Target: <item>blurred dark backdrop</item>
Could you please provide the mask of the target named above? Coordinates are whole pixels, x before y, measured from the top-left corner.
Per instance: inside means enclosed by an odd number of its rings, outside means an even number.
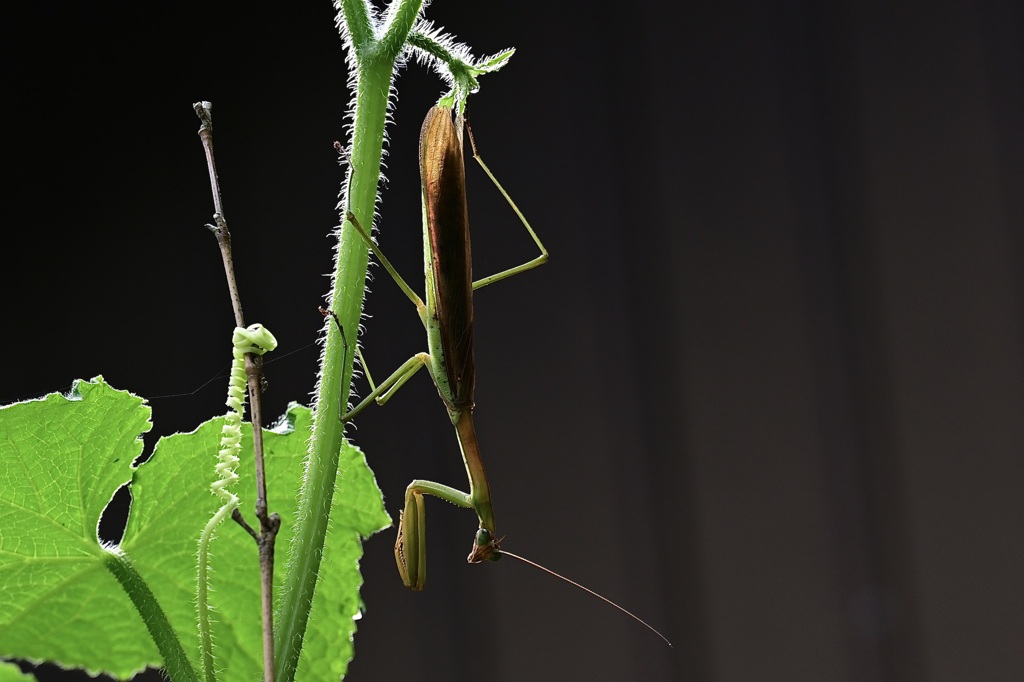
[[[550,265],[477,294],[478,427],[506,546],[560,570],[643,615],[677,644],[674,649],[594,599],[520,565],[465,566],[473,515],[430,501],[430,583],[422,595],[404,590],[393,567],[391,530],[366,545],[366,616],[361,622],[351,680],[1024,680],[1024,328],[1024,94],[1024,9],[1019,2],[693,2],[678,4],[474,3],[438,0],[427,14],[482,54],[518,47],[505,72],[485,77],[469,111],[483,154],[551,248]],[[215,242],[202,227],[213,211],[192,102],[213,100],[218,158],[247,317],[268,324],[282,344],[269,374],[269,414],[280,414],[289,400],[308,401],[316,369],[317,306],[327,290],[340,170],[332,142],[345,136],[346,73],[329,1],[297,3],[22,3],[4,18],[5,176],[3,186],[4,402],[39,395],[101,373],[114,385],[154,398],[155,436],[188,429],[223,410],[223,379],[180,399],[226,366],[233,323]],[[423,374],[384,409],[368,409],[351,436],[367,451],[393,515],[414,476],[463,485],[457,444],[434,388]],[[442,89],[437,78],[415,64],[400,73],[380,219],[382,247],[412,282],[421,270],[416,144],[420,121]],[[532,244],[483,174],[469,167],[476,274],[485,275],[532,257]],[[380,268],[368,300],[364,349],[380,376],[425,345],[416,314]]]

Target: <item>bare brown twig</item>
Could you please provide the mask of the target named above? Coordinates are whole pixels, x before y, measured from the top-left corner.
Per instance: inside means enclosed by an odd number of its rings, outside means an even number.
[[[254,438],[254,460],[257,494],[255,513],[260,523],[260,529],[257,533],[245,521],[239,509],[234,511],[231,517],[255,539],[258,548],[261,578],[263,647],[264,655],[264,681],[274,681],[273,590],[274,548],[281,521],[278,513],[268,514],[264,463],[261,396],[262,386],[262,357],[246,353],[245,362],[249,399]],[[237,327],[246,327],[234,270],[230,233],[224,213],[222,199],[213,151],[212,103],[203,101],[194,104],[194,108],[202,123],[199,132],[206,156],[214,205],[213,224],[206,225],[215,235],[221,253]]]

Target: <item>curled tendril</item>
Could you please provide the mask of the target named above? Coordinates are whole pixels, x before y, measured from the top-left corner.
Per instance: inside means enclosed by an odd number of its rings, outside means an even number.
[[[241,448],[241,424],[246,392],[246,375],[244,365],[244,354],[249,353],[261,355],[276,348],[277,342],[273,335],[259,323],[246,328],[236,327],[233,336],[233,361],[231,366],[226,404],[228,408],[225,418],[217,464],[215,470],[218,480],[211,485],[211,490],[230,505],[237,505],[238,499],[230,490],[230,486],[239,478],[235,470],[239,460],[238,455]]]
[[[245,353],[261,355],[276,348],[277,342],[273,335],[259,323],[246,328],[236,327],[233,334],[233,360],[230,372],[226,412],[215,471],[217,479],[211,486],[211,491],[225,502],[209,521],[204,529],[199,542],[197,605],[204,669],[207,681],[212,681],[214,677],[208,584],[209,544],[216,527],[238,507],[239,498],[229,489],[238,478],[236,471],[241,447],[241,424],[246,392],[246,374],[244,364]]]

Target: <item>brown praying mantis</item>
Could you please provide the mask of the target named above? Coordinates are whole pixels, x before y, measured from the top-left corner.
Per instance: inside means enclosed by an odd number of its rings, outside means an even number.
[[[423,590],[426,578],[425,511],[424,495],[432,495],[461,507],[473,509],[480,522],[467,560],[470,564],[499,559],[506,554],[544,570],[600,598],[648,627],[671,646],[663,635],[634,614],[589,589],[527,559],[499,548],[488,484],[473,421],[475,374],[473,350],[473,291],[538,266],[548,261],[548,252],[528,221],[477,153],[471,129],[466,125],[474,158],[508,202],[541,252],[538,256],[522,264],[473,282],[472,276],[470,238],[466,193],[461,115],[453,122],[451,108],[437,105],[429,110],[421,129],[420,154],[425,283],[425,302],[401,277],[350,211],[347,218],[417,310],[427,333],[428,351],[416,354],[376,387],[367,372],[371,392],[341,420],[349,421],[373,401],[382,405],[419,370],[426,366],[454,424],[469,479],[469,493],[439,483],[416,479],[407,488],[395,549],[396,562],[404,584],[414,590]]]

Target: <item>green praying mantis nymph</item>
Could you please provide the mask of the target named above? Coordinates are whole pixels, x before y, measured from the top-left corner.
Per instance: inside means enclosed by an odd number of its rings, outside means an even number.
[[[618,608],[668,640],[641,619],[598,594],[531,561],[501,549],[496,534],[490,493],[473,421],[475,373],[473,350],[473,291],[538,266],[548,261],[548,252],[524,216],[477,154],[471,131],[466,127],[475,159],[508,202],[540,250],[540,255],[522,264],[473,282],[472,276],[461,117],[454,123],[450,108],[437,105],[429,110],[421,129],[420,156],[425,282],[425,300],[419,297],[392,266],[351,212],[346,217],[408,298],[414,303],[427,333],[428,351],[415,354],[377,387],[366,373],[372,391],[341,420],[348,422],[372,402],[383,404],[420,369],[426,366],[454,425],[469,479],[469,493],[433,481],[413,480],[407,489],[395,547],[396,562],[404,584],[414,590],[423,590],[426,578],[425,509],[424,495],[432,495],[461,507],[474,509],[479,523],[468,558],[469,563],[497,560],[507,554],[555,575]]]

